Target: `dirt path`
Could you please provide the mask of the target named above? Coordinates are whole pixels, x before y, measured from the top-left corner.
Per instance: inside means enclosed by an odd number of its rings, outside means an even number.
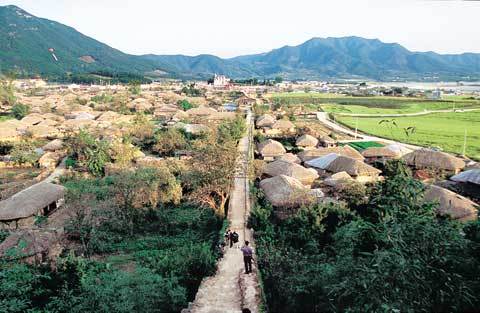
[[[216,274],[203,280],[198,291],[194,302],[186,309],[181,312],[186,313],[236,313],[241,312],[242,308],[248,308],[253,312],[258,312],[260,300],[260,294],[255,264],[253,273],[248,275],[244,274],[243,258],[240,248],[233,248],[228,248],[222,259],[218,261]],[[239,235],[239,240],[241,244],[246,240],[253,242],[252,237],[249,231],[246,227],[247,217],[249,212],[248,189],[248,181],[246,177],[248,166],[249,148],[251,140],[251,134],[249,130],[249,134],[240,140],[238,148],[240,155],[237,161],[238,164],[236,176],[234,183],[234,189],[231,195],[228,219],[230,223],[230,229],[236,231]],[[247,124],[251,129],[252,125],[252,117],[250,111],[247,116]]]
[[[327,127],[335,131],[346,134],[358,139],[354,140],[346,140],[343,142],[362,141],[380,141],[389,144],[398,144],[412,150],[417,150],[423,148],[420,146],[412,145],[384,138],[373,136],[363,134],[359,132],[356,133],[350,129],[344,126],[338,124],[330,120],[327,113],[323,112],[317,112],[317,119],[323,124]]]

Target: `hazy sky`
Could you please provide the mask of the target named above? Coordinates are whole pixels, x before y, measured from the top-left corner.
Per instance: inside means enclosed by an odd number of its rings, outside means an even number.
[[[380,39],[386,42],[397,42],[414,51],[435,51],[441,53],[480,52],[480,1],[377,0],[240,0],[85,0],[0,0],[0,5],[15,4],[34,15],[55,20],[73,27],[83,33],[123,51],[134,54],[183,54],[192,55],[207,53],[225,57],[268,51],[286,45],[296,45],[313,37],[359,36]]]

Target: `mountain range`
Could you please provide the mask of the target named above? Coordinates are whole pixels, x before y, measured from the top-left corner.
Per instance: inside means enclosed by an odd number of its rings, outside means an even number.
[[[286,46],[264,53],[225,59],[210,55],[187,56],[183,55],[129,55],[82,34],[75,29],[54,21],[36,17],[16,6],[0,6],[0,72],[13,70],[28,75],[38,74],[45,76],[61,75],[66,73],[121,72],[193,79],[203,79],[211,77],[214,73],[226,75],[233,78],[271,78],[279,76],[288,79],[364,79],[387,80],[405,79],[418,80],[480,80],[480,53],[449,54],[440,54],[433,52],[412,52],[396,43],[385,43],[377,39],[367,39],[359,37],[323,38],[313,38],[297,46]]]

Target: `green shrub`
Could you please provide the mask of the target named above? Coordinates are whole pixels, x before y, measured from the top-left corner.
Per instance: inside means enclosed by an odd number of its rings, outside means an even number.
[[[39,159],[39,155],[35,152],[35,147],[32,143],[25,141],[15,143],[10,153],[11,155],[12,161],[20,165],[30,164],[32,165],[36,164]]]
[[[12,113],[16,119],[20,120],[29,114],[30,110],[30,106],[18,103],[12,107]]]

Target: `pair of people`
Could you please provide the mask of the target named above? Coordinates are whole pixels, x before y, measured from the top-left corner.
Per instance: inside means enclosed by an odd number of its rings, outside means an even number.
[[[245,244],[241,249],[243,255],[245,271],[245,274],[248,274],[252,272],[252,271],[253,249],[249,246],[249,241],[245,241]],[[232,232],[229,228],[224,235],[226,244],[228,242],[231,249],[235,243],[237,246],[239,239],[238,233],[235,231]]]
[[[231,248],[235,245],[237,247],[238,247],[239,237],[238,233],[235,231],[232,232],[229,228],[224,235],[225,239],[225,242],[228,243],[230,248]]]

